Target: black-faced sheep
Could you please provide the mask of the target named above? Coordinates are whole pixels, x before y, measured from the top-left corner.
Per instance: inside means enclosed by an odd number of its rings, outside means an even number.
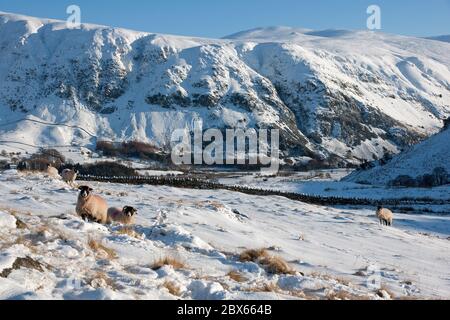
[[[134,217],[137,213],[137,209],[134,208],[129,206],[125,206],[123,209],[117,208],[109,208],[108,211],[107,215],[108,217],[106,222],[111,223],[115,222],[123,224],[128,225],[134,224]]]
[[[392,226],[394,216],[391,210],[381,207],[383,206],[378,206],[376,213],[376,215],[382,225]]]
[[[108,207],[107,203],[104,199],[97,195],[92,194],[93,189],[87,186],[79,187],[80,192],[78,196],[78,199],[76,207],[76,213],[83,219],[85,219],[103,224],[107,224],[107,217]]]

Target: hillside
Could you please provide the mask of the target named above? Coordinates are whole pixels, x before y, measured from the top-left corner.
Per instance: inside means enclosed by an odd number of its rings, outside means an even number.
[[[450,173],[450,163],[449,159],[450,155],[450,129],[447,129],[420,144],[416,145],[408,151],[400,154],[395,157],[383,167],[379,165],[367,171],[358,171],[345,178],[344,181],[357,182],[366,182],[377,185],[385,185],[399,176],[406,175],[415,178],[431,173],[436,168],[443,168]]]

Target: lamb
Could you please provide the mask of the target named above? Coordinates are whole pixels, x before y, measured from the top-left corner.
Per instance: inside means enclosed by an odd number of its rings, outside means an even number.
[[[127,225],[131,225],[134,224],[134,217],[137,213],[137,209],[134,208],[129,206],[125,206],[123,209],[117,208],[109,208],[107,214],[108,218],[107,219],[107,223],[111,223],[116,222]]]
[[[49,177],[58,178],[60,177],[58,170],[50,164],[47,164],[47,167],[46,172]]]
[[[79,172],[74,170],[68,169],[64,169],[61,174],[63,181],[67,183],[71,186],[73,187],[75,185],[75,181]]]
[[[383,206],[378,206],[376,213],[376,216],[379,218],[380,224],[390,226],[394,225],[393,224],[393,219],[394,217],[392,211],[388,209],[381,207]]]
[[[108,206],[106,201],[101,197],[97,195],[92,195],[93,189],[87,186],[81,186],[78,188],[80,191],[76,207],[76,212],[83,220],[87,219],[87,220],[103,224],[107,224],[107,218]]]

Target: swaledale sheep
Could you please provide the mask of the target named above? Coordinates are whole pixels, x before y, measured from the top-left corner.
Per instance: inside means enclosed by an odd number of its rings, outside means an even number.
[[[76,207],[76,212],[83,220],[88,219],[86,220],[97,222],[103,224],[107,224],[107,217],[108,207],[107,203],[104,199],[97,195],[92,194],[93,189],[87,186],[80,186],[79,189],[80,191]]]
[[[60,178],[60,176],[58,170],[50,164],[47,164],[47,167],[46,172],[48,176],[55,178]]]
[[[77,177],[78,173],[78,171],[76,171],[69,169],[64,169],[61,174],[63,181],[73,187],[75,185],[75,181]]]
[[[123,209],[117,208],[109,208],[108,211],[107,216],[108,214],[107,223],[111,223],[115,222],[123,224],[128,225],[134,224],[134,217],[137,213],[137,209],[134,208],[129,206],[125,206]]]
[[[376,216],[379,218],[380,224],[390,226],[392,226],[394,217],[392,211],[381,206],[379,206],[376,212]]]

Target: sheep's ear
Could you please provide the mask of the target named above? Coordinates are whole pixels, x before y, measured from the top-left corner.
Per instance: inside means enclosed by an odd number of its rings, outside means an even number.
[[[82,191],[80,190],[83,190],[83,186],[79,186],[78,189],[78,190]]]
[[[124,213],[126,211],[128,207],[126,206],[124,206],[122,210]]]
[[[93,190],[94,189],[89,187],[89,191],[92,192]]]

